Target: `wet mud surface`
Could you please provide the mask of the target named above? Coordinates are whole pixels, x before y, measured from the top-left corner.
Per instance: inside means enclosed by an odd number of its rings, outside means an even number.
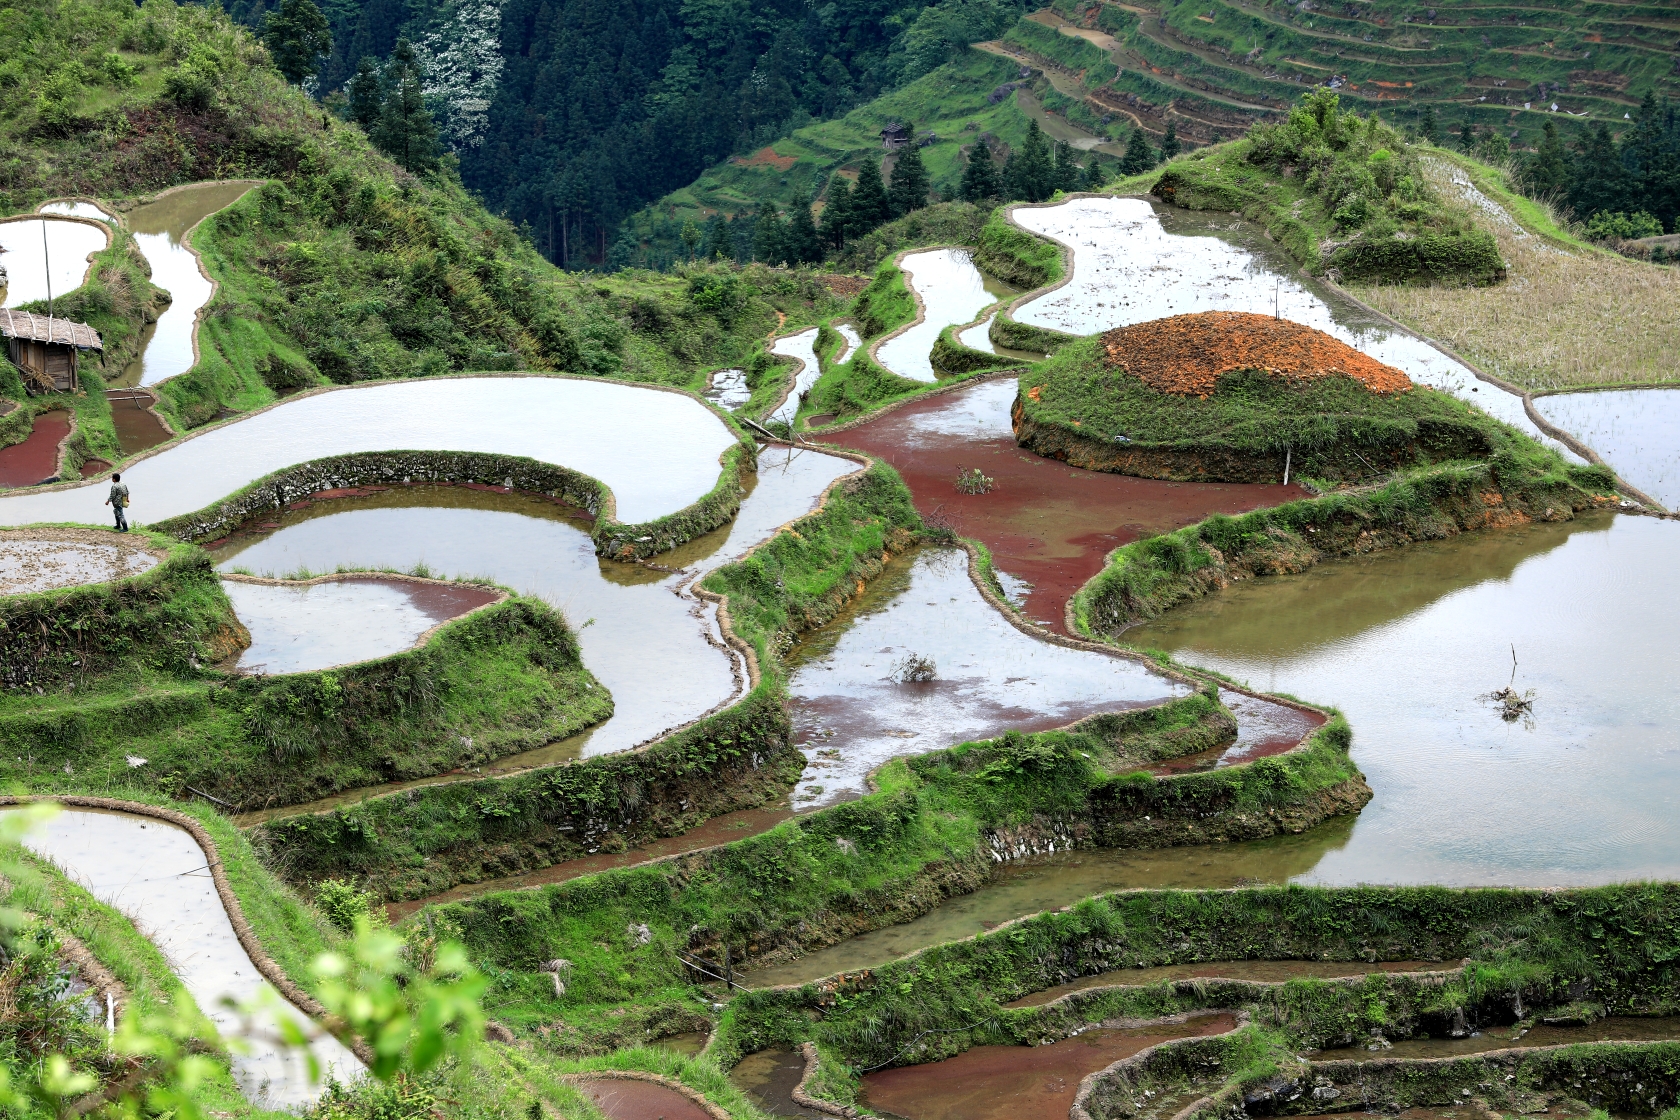
[[[1299,881],[1328,884],[1435,883],[1446,885],[1578,886],[1680,876],[1680,820],[1672,811],[1672,792],[1680,782],[1680,700],[1671,685],[1680,675],[1680,600],[1665,592],[1680,545],[1680,523],[1598,513],[1561,524],[1537,524],[1462,536],[1320,565],[1300,574],[1245,581],[1127,632],[1124,640],[1220,671],[1254,688],[1309,696],[1344,711],[1353,729],[1352,756],[1375,791],[1346,844],[1328,852]],[[1527,717],[1505,721],[1486,694],[1508,686],[1534,695]]]
[[[1127,1028],[1096,1028],[1047,1046],[978,1046],[944,1061],[916,1066],[905,1066],[869,1073],[863,1078],[862,1097],[875,1112],[908,1120],[1065,1120],[1083,1078],[1148,1047],[1173,1039],[1223,1034],[1236,1028],[1234,1015],[1215,1013],[1190,1016],[1184,1022]]]
[[[1363,961],[1339,962],[1287,960],[1246,960],[1205,962],[1108,971],[1044,990],[1002,1005],[1011,1008],[1043,1006],[1065,995],[1094,988],[1121,985],[1145,985],[1168,981],[1205,978],[1233,979],[1265,983],[1279,983],[1300,978],[1329,979],[1347,977],[1361,977],[1374,973],[1438,971],[1458,967],[1458,962],[1397,961],[1368,963]]]
[[[987,545],[997,569],[1015,580],[1022,612],[1050,629],[1064,633],[1063,612],[1071,596],[1102,568],[1106,555],[1119,545],[1195,523],[1214,513],[1234,514],[1310,496],[1296,485],[1179,483],[1080,470],[1017,447],[1009,415],[1017,391],[1015,378],[1000,378],[915,401],[859,426],[823,436],[824,441],[874,454],[900,471],[924,517]],[[990,493],[960,494],[954,483],[960,471],[976,468],[995,481]]]
[[[252,643],[238,658],[236,671],[271,675],[311,671],[387,656],[414,647],[420,638],[437,625],[495,601],[500,593],[486,588],[383,578],[378,576],[355,576],[299,585],[272,585],[229,580],[223,586],[239,618],[251,633]]]
[[[142,573],[160,563],[161,555],[140,546],[137,540],[114,532],[80,529],[28,529],[20,530],[0,530],[0,594],[18,594],[111,581]]]
[[[658,1083],[626,1078],[599,1078],[575,1082],[575,1087],[590,1098],[598,1109],[610,1120],[712,1120],[709,1113],[683,1094]]]
[[[1215,769],[1277,755],[1294,748],[1308,735],[1326,722],[1324,717],[1272,701],[1222,688],[1219,698],[1238,720],[1238,736],[1232,743],[1170,760],[1151,768],[1151,773],[1162,775]]]
[[[805,1066],[802,1055],[793,1051],[770,1049],[746,1056],[729,1073],[730,1081],[764,1111],[774,1116],[821,1117],[825,1115],[794,1103],[792,1093],[803,1078]]]
[[[0,449],[0,487],[21,487],[32,486],[56,477],[58,470],[58,447],[71,430],[71,414],[68,410],[54,410],[36,415],[31,433],[24,441]]]
[[[996,736],[1007,730],[1036,731],[1060,727],[1091,715],[1152,704],[1186,693],[1186,688],[1134,660],[1052,644],[1020,632],[980,595],[969,576],[967,552],[951,548],[925,548],[897,557],[836,620],[804,636],[789,654],[789,706],[799,743],[811,761],[794,796],[797,805],[825,804],[864,793],[867,772],[892,758]],[[932,680],[903,680],[901,669],[910,657],[932,659]]]

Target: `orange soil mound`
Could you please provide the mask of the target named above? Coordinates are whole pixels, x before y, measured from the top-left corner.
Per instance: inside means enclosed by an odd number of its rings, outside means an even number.
[[[780,171],[786,171],[792,168],[797,161],[796,157],[779,155],[771,145],[759,150],[748,157],[737,157],[735,163],[744,166],[771,166]]]
[[[1123,369],[1158,391],[1205,396],[1213,392],[1220,375],[1237,370],[1263,370],[1291,380],[1314,380],[1334,374],[1346,374],[1374,393],[1401,393],[1413,387],[1407,375],[1362,353],[1323,332],[1292,322],[1258,314],[1216,311],[1176,316],[1112,330],[1100,336],[1107,367]]]

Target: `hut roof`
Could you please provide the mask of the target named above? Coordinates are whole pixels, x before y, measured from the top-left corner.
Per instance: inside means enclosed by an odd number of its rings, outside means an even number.
[[[49,317],[28,312],[0,309],[0,336],[39,342],[68,345],[81,349],[103,350],[102,341],[98,333],[86,324],[58,317]]]

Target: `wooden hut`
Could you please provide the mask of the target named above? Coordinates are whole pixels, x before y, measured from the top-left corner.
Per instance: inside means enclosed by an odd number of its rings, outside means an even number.
[[[77,388],[77,351],[82,350],[103,351],[102,342],[98,333],[86,324],[27,312],[0,309],[0,335],[7,339],[9,360],[22,372],[25,383],[32,392],[73,391]]]

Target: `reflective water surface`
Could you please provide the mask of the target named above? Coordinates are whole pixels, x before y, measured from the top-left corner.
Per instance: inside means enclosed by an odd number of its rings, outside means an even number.
[[[968,250],[947,248],[905,254],[900,263],[907,285],[922,299],[923,321],[881,344],[875,353],[880,364],[899,376],[930,383],[938,379],[929,358],[933,347],[944,327],[968,323],[1009,289],[984,277],[974,264]]]
[[[188,832],[160,820],[98,810],[66,809],[25,837],[26,846],[49,859],[100,901],[124,913],[158,948],[201,1010],[227,1039],[241,1036],[243,1016],[222,1006],[224,996],[246,1003],[268,986],[238,940],[207,868],[205,852]],[[251,1052],[232,1056],[232,1072],[241,1090],[254,1101],[273,1107],[297,1107],[315,1100],[320,1086],[311,1086],[302,1056],[283,1052],[268,1038],[277,1029],[266,1014],[255,1019],[256,1033],[246,1038]],[[310,1045],[323,1067],[347,1081],[364,1071],[358,1059],[328,1034]],[[278,1013],[306,1023],[304,1014],[282,1002]]]
[[[198,261],[186,244],[188,232],[201,220],[235,202],[255,185],[248,182],[209,182],[168,191],[154,201],[128,212],[125,223],[133,233],[136,245],[150,265],[152,283],[167,290],[173,298],[156,322],[143,329],[141,355],[129,365],[117,385],[151,385],[189,370],[195,362],[194,338],[199,311],[213,295],[213,286],[200,269]]]
[[[47,300],[50,291],[53,297],[61,297],[81,286],[90,268],[89,256],[105,249],[109,243],[109,231],[84,222],[49,219],[17,219],[0,222],[0,265],[5,271],[4,308],[14,308],[39,300]],[[47,267],[50,260],[50,279]]]
[[[115,217],[93,202],[82,200],[58,201],[45,203],[38,207],[36,212],[40,214],[81,217],[108,222],[115,222]]]
[[[863,794],[866,773],[890,759],[997,735],[1008,729],[1031,731],[1059,727],[1093,714],[1151,704],[1185,694],[1187,688],[1130,659],[1050,644],[1017,630],[983,599],[968,575],[968,555],[960,550],[925,548],[897,558],[838,619],[804,636],[789,654],[789,702],[796,733],[811,762],[795,795],[796,804],[824,804]],[[903,670],[908,657],[932,659],[932,679],[904,681]]]
[[[411,648],[423,634],[443,622],[496,600],[496,593],[485,588],[366,577],[347,577],[317,583],[276,585],[229,580],[222,583],[239,619],[251,633],[252,643],[238,658],[238,671],[271,675],[311,671],[382,657]]]
[[[1680,508],[1680,388],[1581,392],[1535,397],[1534,404],[1545,418],[1593,449],[1624,479],[1671,510]]]
[[[791,378],[788,394],[781,404],[767,416],[767,421],[775,421],[791,425],[798,413],[803,396],[820,377],[820,367],[813,348],[820,328],[813,328],[777,339],[770,347],[771,353],[796,359],[798,366]]]
[[[1563,445],[1543,434],[1526,415],[1521,398],[1477,379],[1470,370],[1422,340],[1393,326],[1316,280],[1304,277],[1283,251],[1265,239],[1254,226],[1221,213],[1182,211],[1141,198],[1078,198],[1050,207],[1018,207],[1010,213],[1019,225],[1074,248],[1072,276],[1066,284],[1027,302],[1014,311],[1016,321],[1081,335],[1178,314],[1217,310],[1269,313],[1321,330],[1408,374],[1416,382],[1449,392],[1578,461]]]
[[[187,439],[123,470],[139,520],[152,522],[198,510],[270,473],[312,459],[355,452],[402,450],[471,451],[523,456],[581,471],[607,484],[615,494],[619,520],[633,524],[672,513],[700,498],[718,482],[721,455],[736,440],[718,417],[690,396],[616,382],[550,377],[449,377],[418,381],[377,383],[303,396]],[[0,525],[45,521],[104,521],[102,484],[0,499]]]
[[[1570,522],[1474,534],[1317,566],[1301,574],[1246,581],[1128,632],[1125,640],[1225,672],[1256,687],[1302,695],[1342,709],[1353,727],[1353,755],[1377,795],[1358,817],[1350,841],[1296,878],[1301,882],[1584,885],[1640,878],[1680,878],[1680,820],[1673,807],[1680,784],[1680,662],[1680,600],[1666,591],[1680,546],[1680,525],[1651,518],[1600,514]],[[1508,686],[1534,695],[1530,717],[1506,722],[1483,695]]]
[[[1610,1016],[1585,1026],[1564,1026],[1539,1023],[1527,1029],[1508,1027],[1491,1028],[1464,1038],[1427,1038],[1396,1041],[1376,1055],[1369,1054],[1365,1047],[1327,1049],[1311,1054],[1315,1060],[1360,1059],[1377,1057],[1397,1059],[1446,1058],[1504,1049],[1567,1045],[1588,1042],[1662,1041],[1680,1039],[1680,1017],[1660,1017]]]

